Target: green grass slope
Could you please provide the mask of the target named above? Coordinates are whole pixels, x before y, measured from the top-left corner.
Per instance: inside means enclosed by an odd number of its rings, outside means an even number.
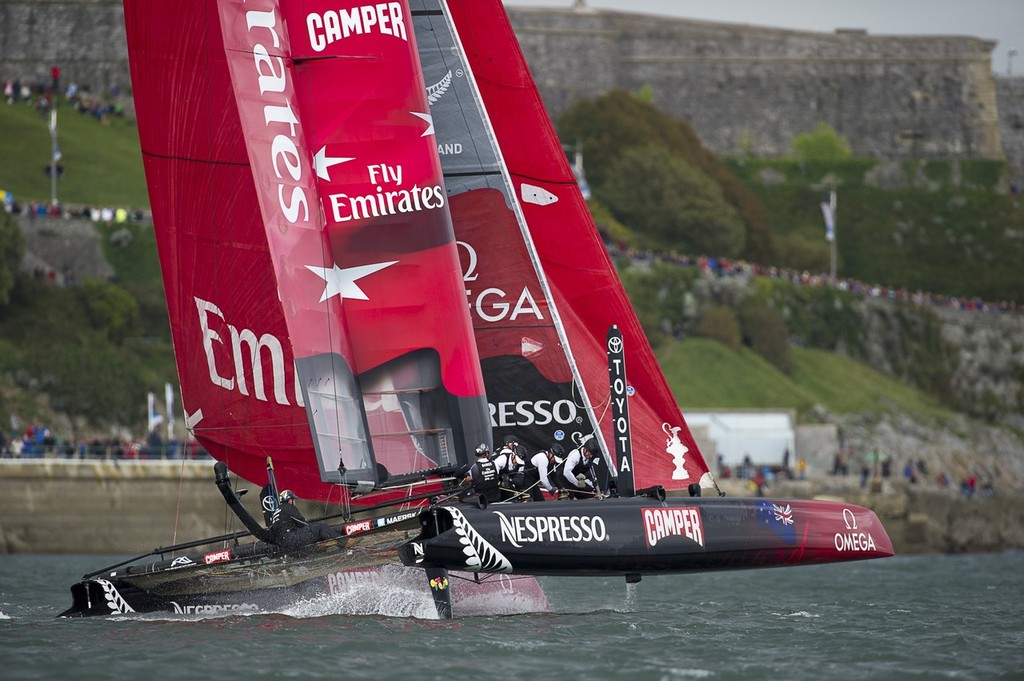
[[[57,184],[57,199],[64,204],[106,205],[144,208],[149,206],[139,141],[134,121],[111,117],[108,124],[102,124],[92,115],[80,113],[67,106],[58,106],[58,146],[61,152],[64,171]],[[50,162],[51,142],[47,116],[42,116],[31,107],[22,103],[10,105],[0,103],[0,188],[13,193],[16,201],[49,201],[51,194],[51,180],[45,171]]]
[[[935,399],[889,378],[862,364],[837,354],[813,349],[790,348],[794,369],[792,376],[784,374],[750,350],[743,348],[735,352],[714,340],[696,338],[678,342],[671,342],[660,349],[658,359],[682,410],[783,408],[804,411],[818,403],[837,414],[880,411],[897,408],[918,417],[939,418],[949,414]]]

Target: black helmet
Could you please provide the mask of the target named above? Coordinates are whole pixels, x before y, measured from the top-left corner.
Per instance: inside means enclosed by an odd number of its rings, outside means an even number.
[[[555,456],[560,458],[564,456],[564,449],[561,444],[555,443],[547,450]]]
[[[285,489],[281,492],[279,496],[280,502],[285,503],[294,500],[297,496],[290,490]]]
[[[600,451],[600,447],[597,441],[597,439],[592,437],[592,438],[587,440],[583,445],[584,451],[594,454],[596,454]]]
[[[477,456],[485,456],[489,454],[490,450],[489,446],[485,443],[480,443],[476,448],[475,452]]]
[[[518,444],[519,442],[517,436],[513,435],[506,435],[503,440],[504,445],[513,444]]]

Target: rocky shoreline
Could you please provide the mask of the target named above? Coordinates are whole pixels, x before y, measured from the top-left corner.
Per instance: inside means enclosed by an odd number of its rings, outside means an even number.
[[[106,461],[39,459],[17,461],[0,459],[0,553],[130,554],[147,552],[157,547],[240,529],[215,486],[211,461]],[[941,489],[886,480],[874,489],[861,488],[854,477],[823,478],[777,482],[764,492],[769,499],[817,498],[844,501],[873,509],[885,526],[898,554],[994,552],[1024,548],[1024,494],[1014,491],[964,498],[956,488]],[[757,493],[740,480],[721,480],[722,489],[728,496],[750,496]],[[243,498],[254,515],[259,514],[257,489],[239,480],[239,487],[252,491]],[[334,511],[310,504],[303,509],[310,517]]]

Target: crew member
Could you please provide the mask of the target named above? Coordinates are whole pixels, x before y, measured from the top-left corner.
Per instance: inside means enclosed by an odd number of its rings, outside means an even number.
[[[600,460],[598,456],[600,448],[595,436],[591,437],[582,445],[572,450],[566,458],[562,471],[566,489],[569,491],[570,498],[599,498],[603,495],[597,485],[597,478],[594,468]]]
[[[535,454],[526,461],[524,470],[523,491],[528,492],[533,501],[544,501],[542,490],[554,495],[558,495],[559,491],[554,482],[557,478],[557,473],[564,460],[564,449],[559,443],[554,443],[546,450]]]
[[[274,513],[269,529],[274,543],[286,549],[291,549],[322,540],[337,538],[342,536],[341,531],[336,528],[320,522],[308,522],[295,504],[296,495],[290,490],[280,492],[278,509]]]
[[[519,442],[515,435],[506,435],[503,445],[493,460],[498,472],[501,491],[501,497],[503,501],[520,497],[523,489],[524,473],[527,455],[525,448]]]
[[[501,500],[502,495],[499,484],[498,470],[494,462],[490,460],[490,447],[482,442],[476,449],[476,461],[470,466],[463,479],[463,483],[471,486],[473,490],[489,503]]]

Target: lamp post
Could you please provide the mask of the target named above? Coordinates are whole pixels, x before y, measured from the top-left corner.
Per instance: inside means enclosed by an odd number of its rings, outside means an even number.
[[[1012,76],[1012,64],[1013,58],[1019,54],[1017,50],[1011,48],[1007,54],[1007,75],[1008,77]]]

